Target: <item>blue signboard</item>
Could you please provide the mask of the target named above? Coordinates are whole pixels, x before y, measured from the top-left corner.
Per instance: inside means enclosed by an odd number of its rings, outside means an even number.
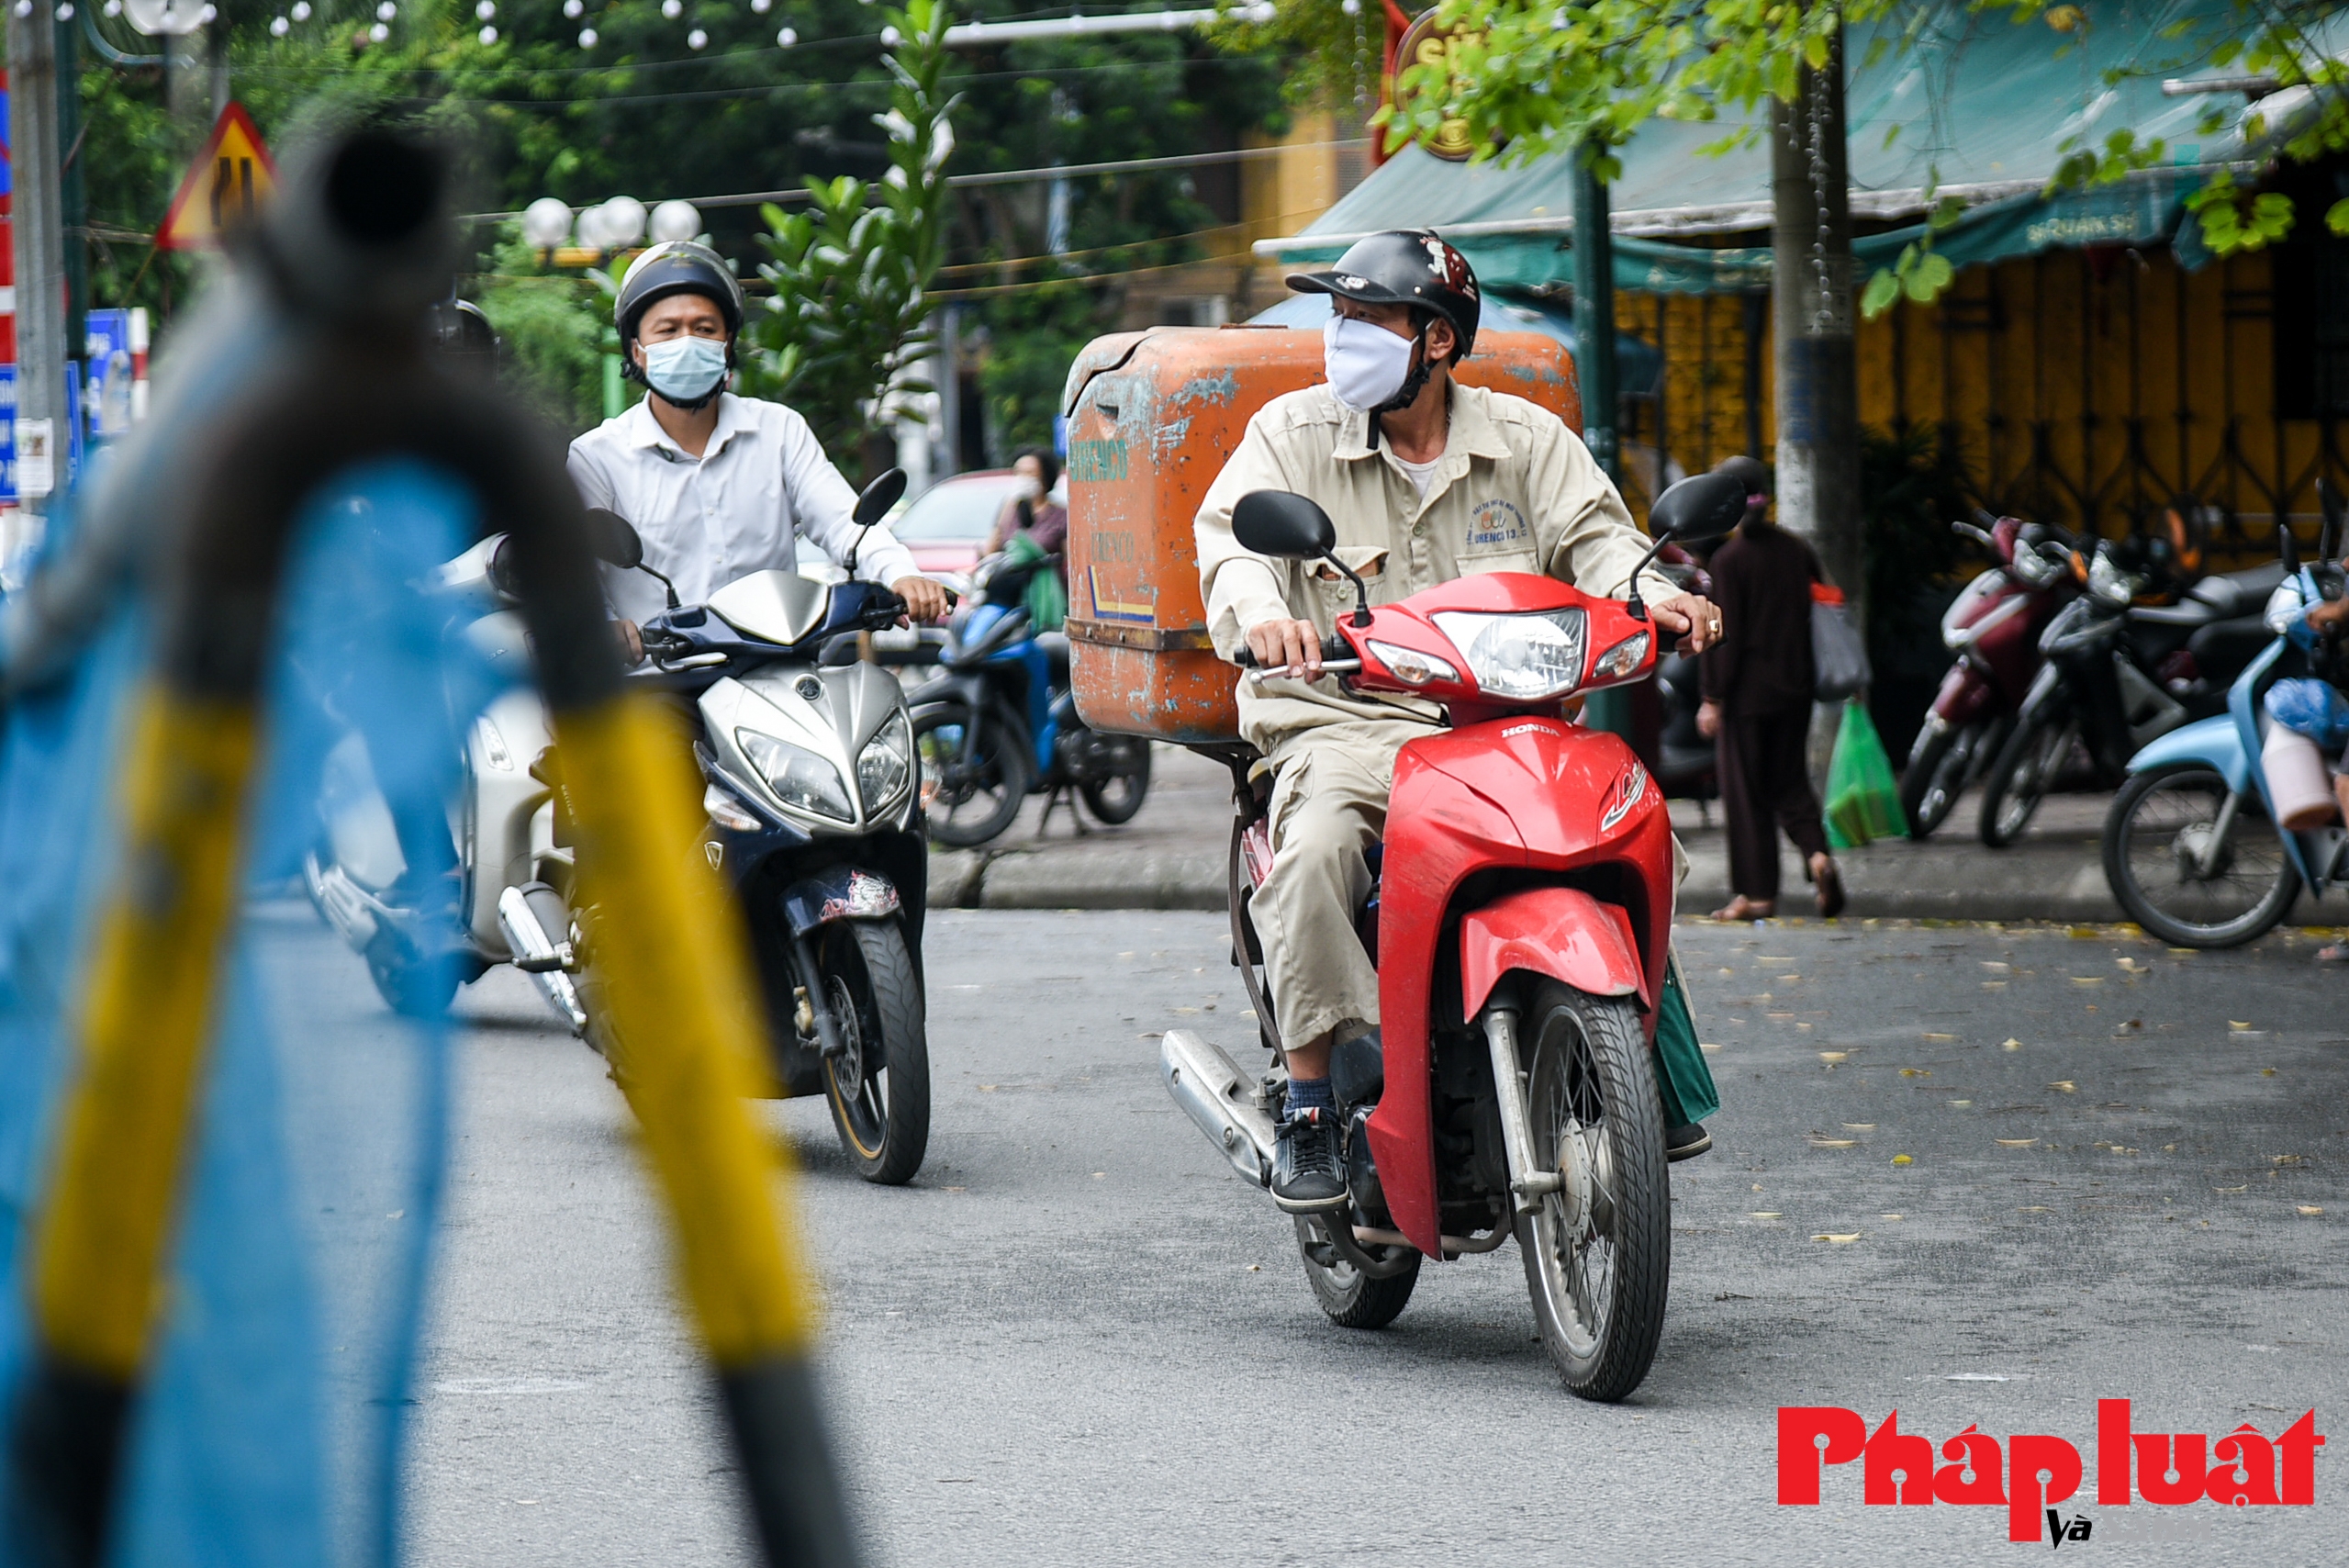
[[[131,389],[134,369],[130,309],[117,308],[87,310],[85,335],[85,395],[82,402],[88,412],[86,435],[93,440],[107,440],[128,432],[131,416]],[[77,468],[81,454],[78,449],[73,454]],[[76,425],[77,439],[84,431]]]

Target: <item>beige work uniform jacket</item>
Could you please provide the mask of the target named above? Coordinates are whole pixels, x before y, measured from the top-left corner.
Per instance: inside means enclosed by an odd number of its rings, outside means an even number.
[[[1576,435],[1555,415],[1525,398],[1454,383],[1446,450],[1423,498],[1382,438],[1372,447],[1370,414],[1345,408],[1325,384],[1276,397],[1252,418],[1241,443],[1209,489],[1193,525],[1209,628],[1218,652],[1228,659],[1244,643],[1245,630],[1268,619],[1307,618],[1326,638],[1353,604],[1352,587],[1326,563],[1281,561],[1245,550],[1230,532],[1231,509],[1241,496],[1258,489],[1292,490],[1319,503],[1335,523],[1337,556],[1364,577],[1372,605],[1383,604],[1471,573],[1507,570],[1548,574],[1593,594],[1627,597],[1631,571],[1650,543],[1633,524],[1618,492]],[[1405,699],[1349,700],[1333,676],[1314,683],[1287,679],[1239,684],[1241,732],[1266,756],[1279,758],[1285,742],[1322,725],[1397,718],[1400,711],[1435,720],[1436,706]],[[1681,591],[1652,571],[1642,576],[1641,593],[1651,603]]]

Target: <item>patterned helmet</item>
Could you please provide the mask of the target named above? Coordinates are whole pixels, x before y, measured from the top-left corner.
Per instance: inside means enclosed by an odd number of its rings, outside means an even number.
[[[1367,304],[1402,304],[1434,311],[1451,324],[1460,343],[1455,358],[1467,358],[1472,348],[1481,315],[1481,292],[1472,270],[1462,253],[1430,230],[1393,230],[1365,237],[1350,246],[1329,270],[1289,274],[1285,282],[1292,291],[1335,295]]]

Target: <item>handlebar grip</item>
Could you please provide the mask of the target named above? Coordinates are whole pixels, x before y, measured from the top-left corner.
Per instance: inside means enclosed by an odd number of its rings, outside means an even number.
[[[1258,666],[1258,662],[1252,649],[1244,644],[1235,652],[1233,662],[1241,669],[1252,669]]]

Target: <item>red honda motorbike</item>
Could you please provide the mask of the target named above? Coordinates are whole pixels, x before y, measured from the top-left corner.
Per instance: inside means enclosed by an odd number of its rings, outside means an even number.
[[[1358,695],[1393,693],[1443,703],[1447,722],[1400,751],[1371,898],[1357,924],[1379,969],[1382,1060],[1333,1063],[1349,1208],[1293,1218],[1308,1281],[1326,1315],[1342,1327],[1381,1327],[1404,1310],[1424,1259],[1450,1260],[1518,1240],[1541,1339],[1572,1392],[1592,1400],[1621,1400],[1644,1380],[1660,1339],[1672,1245],[1665,1132],[1650,1045],[1667,969],[1674,894],[1672,831],[1661,790],[1616,735],[1583,728],[1563,712],[1572,695],[1649,678],[1661,636],[1639,600],[1596,598],[1544,577],[1504,572],[1466,577],[1373,610],[1357,577],[1358,607],[1324,646],[1324,665]],[[1269,1187],[1286,1085],[1248,903],[1272,860],[1264,814],[1269,788],[1248,746],[1209,749],[1234,770],[1237,807],[1230,879],[1234,951],[1276,1066],[1258,1077],[1194,1033],[1170,1030],[1162,1040],[1162,1072],[1172,1096],[1247,1180]],[[1331,521],[1304,497],[1264,490],[1241,498],[1232,515],[1236,537],[1258,554],[1337,562]],[[1742,483],[1708,474],[1672,486],[1650,510],[1658,541],[1726,535],[1745,511]]]
[[[2040,640],[2051,620],[2079,590],[2068,560],[2073,541],[2061,528],[1981,514],[1986,527],[1961,521],[1951,526],[1990,550],[1998,563],[1974,577],[1942,616],[1941,638],[1957,658],[1945,675],[1902,774],[1901,801],[1914,839],[1929,835],[1947,819],[1956,801],[1999,753],[2042,661]]]

